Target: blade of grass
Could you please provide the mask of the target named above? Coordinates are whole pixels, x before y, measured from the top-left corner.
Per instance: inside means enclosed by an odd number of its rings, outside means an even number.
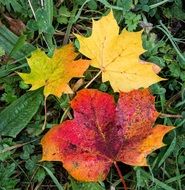
[[[47,14],[47,19],[46,17],[47,23],[51,26],[52,26],[53,16],[53,0],[45,0],[44,3],[44,9],[46,10]],[[51,56],[52,56],[55,48],[55,46],[53,42],[53,34],[46,33],[45,35],[44,33],[45,39],[45,41],[47,41],[48,48],[49,50],[48,54]]]
[[[60,184],[58,180],[54,175],[51,170],[44,166],[40,165],[39,166],[43,167],[48,174],[51,178],[56,186],[58,190],[64,190],[64,189],[61,184]]]
[[[166,149],[162,157],[158,163],[157,167],[159,168],[165,161],[170,155],[174,149],[176,145],[176,135],[175,130],[173,131],[175,135],[173,140],[170,145],[167,149],[167,151]]]
[[[7,65],[5,65],[1,66],[0,71],[0,78],[4,77],[10,74],[10,73],[15,71],[21,68],[23,68],[27,66],[27,63],[25,63],[23,64],[19,66],[18,66],[11,64],[12,65],[9,64],[7,68]]]
[[[53,17],[53,0],[44,0],[44,7],[47,13],[47,18],[49,25],[52,25]]]
[[[141,170],[141,174],[146,178],[150,179],[152,181],[158,186],[164,189],[165,190],[175,190],[175,189],[171,187],[163,182],[162,182],[159,180],[151,176],[145,171],[142,169]]]
[[[175,160],[176,164],[176,173],[175,171],[176,175],[176,176],[180,176],[179,166],[178,161],[178,157],[176,157],[176,162]],[[182,184],[180,179],[178,177],[177,181],[179,188],[177,189],[182,190],[184,190],[182,188]]]
[[[12,57],[15,53],[16,55],[16,51],[17,52],[22,48],[25,43],[26,39],[26,36],[25,35],[21,35],[17,40],[14,46],[9,55],[10,56]]]
[[[76,13],[78,10],[78,4],[74,4],[73,7],[72,11],[71,12],[71,17],[70,17],[68,25],[66,31],[63,42],[63,45],[67,44],[67,42],[68,42],[71,31],[73,25],[76,21],[75,17]]]
[[[179,47],[178,46],[174,40],[173,41],[173,37],[167,28],[162,22],[163,21],[159,21],[159,22],[161,26],[157,26],[156,28],[160,29],[168,38],[170,41],[172,45],[181,59],[184,61],[185,61],[185,58],[180,51]]]
[[[185,178],[185,174],[181,174],[183,175],[179,175],[171,178],[165,181],[166,184],[168,184],[179,180],[183,178]]]

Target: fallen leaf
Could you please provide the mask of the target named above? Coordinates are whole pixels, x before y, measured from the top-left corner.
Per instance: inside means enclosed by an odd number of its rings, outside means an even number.
[[[141,40],[142,31],[136,32],[129,32],[124,29],[119,35],[119,28],[117,23],[113,15],[112,10],[108,15],[103,17],[98,21],[93,20],[92,33],[91,37],[85,37],[75,34],[79,41],[80,45],[79,51],[87,57],[92,60],[91,65],[94,67],[99,68],[102,72],[102,82],[110,81],[112,87],[115,92],[123,91],[127,92],[142,87],[147,88],[147,87],[164,79],[158,76],[153,69],[154,64],[148,62],[144,64],[141,64],[139,58],[140,55],[145,52],[142,46],[142,38]]]
[[[34,51],[31,57],[27,59],[29,67],[30,67],[31,71],[28,75],[28,73],[18,73],[22,79],[23,79],[26,84],[32,84],[32,86],[30,90],[34,90],[44,86],[44,93],[45,97],[50,96],[48,95],[52,94],[59,97],[64,93],[73,93],[73,92],[69,86],[68,83],[73,77],[82,77],[83,74],[88,67],[89,65],[89,60],[85,60],[81,59],[77,60],[74,61],[77,55],[74,51],[74,48],[72,44],[68,44],[68,45],[61,47],[63,48],[56,49],[52,58],[49,58],[44,52],[39,49],[38,50]]]
[[[4,17],[7,21],[9,25],[11,31],[18,35],[21,35],[26,28],[26,27],[22,20],[18,19],[14,19],[4,14],[3,15]]]
[[[166,133],[174,128],[170,126],[158,125],[153,127],[155,121],[159,114],[155,109],[154,102],[154,98],[147,89],[141,90],[136,90],[126,93],[121,93],[117,106],[112,95],[95,90],[89,89],[85,89],[78,92],[76,97],[72,100],[71,105],[74,112],[74,119],[66,121],[50,129],[48,133],[43,138],[41,142],[43,149],[42,161],[62,161],[65,169],[75,178],[82,181],[95,181],[104,180],[106,177],[112,164],[117,161],[120,161],[127,164],[135,166],[147,166],[146,157],[149,153],[165,145],[161,142]]]
[[[80,79],[74,84],[73,84],[72,88],[73,92],[76,92],[80,87],[84,85],[84,79],[80,78],[82,79]]]

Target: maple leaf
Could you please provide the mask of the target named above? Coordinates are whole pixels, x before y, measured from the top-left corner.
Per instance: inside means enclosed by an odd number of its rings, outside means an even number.
[[[54,54],[52,58],[49,58],[44,52],[39,49],[33,52],[31,58],[27,59],[29,67],[30,67],[31,71],[28,75],[28,73],[18,73],[22,79],[23,79],[26,84],[32,84],[32,86],[30,90],[34,90],[44,86],[44,93],[45,97],[50,96],[48,95],[52,94],[59,97],[64,93],[73,93],[71,89],[68,84],[69,81],[74,77],[81,77],[89,65],[89,60],[83,60],[81,59],[74,61],[77,55],[74,51],[74,48],[72,44],[67,45],[55,50]]]
[[[146,51],[142,48],[142,38],[141,40],[142,31],[136,32],[129,32],[124,29],[119,35],[119,28],[115,19],[114,18],[112,10],[108,15],[103,17],[98,21],[93,20],[92,33],[91,37],[85,37],[75,34],[80,43],[80,47],[79,51],[87,57],[92,60],[91,64],[92,66],[100,69],[102,73],[102,82],[110,81],[112,87],[115,92],[123,91],[128,92],[128,91],[142,87],[146,88],[152,84],[156,83],[162,80],[164,80],[156,74],[153,68],[155,64],[147,62],[144,65],[140,62],[139,56]]]
[[[53,127],[43,138],[41,142],[43,149],[43,155],[42,160],[51,161],[62,161],[65,169],[75,178],[82,181],[93,181],[104,180],[106,177],[112,164],[118,161],[135,166],[143,166],[147,165],[146,158],[148,154],[164,145],[162,141],[164,135],[168,132],[173,129],[173,127],[161,125],[157,125],[153,127],[155,121],[159,114],[155,109],[154,102],[154,98],[147,89],[141,90],[136,90],[126,93],[121,93],[117,106],[112,95],[95,90],[89,89],[85,89],[78,92],[76,97],[72,100],[71,105],[74,112],[74,119],[66,121],[63,123]]]

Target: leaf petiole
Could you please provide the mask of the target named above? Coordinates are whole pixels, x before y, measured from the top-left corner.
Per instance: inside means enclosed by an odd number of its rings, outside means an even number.
[[[102,70],[101,70],[88,82],[84,88],[88,88],[93,81],[102,73]]]
[[[44,131],[47,123],[47,102],[46,101],[47,97],[45,97],[44,102],[44,115],[45,113],[44,118],[44,123],[42,127],[42,131]]]
[[[117,171],[119,176],[124,188],[124,190],[128,190],[127,189],[126,183],[122,174],[119,167],[118,166],[116,162],[114,162],[114,165]]]
[[[168,117],[169,118],[183,118],[183,116],[182,115],[178,115],[170,114],[160,113],[159,117],[162,118]]]

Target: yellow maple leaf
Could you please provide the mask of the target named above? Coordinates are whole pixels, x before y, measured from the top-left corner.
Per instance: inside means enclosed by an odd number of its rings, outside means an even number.
[[[77,55],[74,51],[74,48],[72,44],[67,45],[55,50],[54,54],[52,58],[49,58],[44,52],[39,49],[33,52],[31,58],[27,59],[29,67],[30,67],[31,71],[30,73],[18,73],[22,79],[23,79],[26,84],[31,84],[32,86],[30,90],[34,90],[44,86],[44,93],[45,97],[50,96],[48,95],[52,94],[58,97],[59,97],[64,93],[73,93],[71,89],[68,84],[69,81],[74,77],[81,77],[89,65],[89,60],[83,60],[81,59],[74,61]]]
[[[109,81],[114,91],[118,92],[121,91],[125,91],[125,92],[142,87],[146,88],[152,84],[164,80],[155,73],[155,69],[153,69],[154,64],[147,62],[143,63],[139,58],[140,55],[145,52],[142,46],[142,38],[141,40],[142,31],[136,32],[129,32],[124,29],[119,35],[119,26],[114,18],[112,10],[108,15],[103,17],[98,21],[93,20],[92,35],[89,37],[85,37],[75,34],[79,41],[80,45],[79,51],[87,57],[92,60],[91,65],[94,67],[99,68],[102,73],[102,78],[103,82]]]

